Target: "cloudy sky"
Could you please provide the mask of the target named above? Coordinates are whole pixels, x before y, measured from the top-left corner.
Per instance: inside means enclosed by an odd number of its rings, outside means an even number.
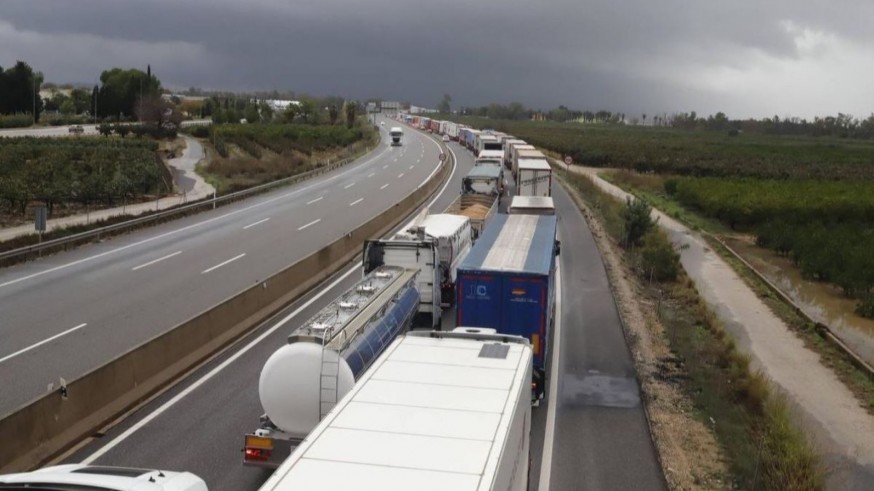
[[[21,58],[45,73],[48,81],[93,83],[107,67],[152,67],[165,86],[183,88],[190,86],[230,90],[287,89],[308,93],[407,100],[419,105],[434,106],[445,91],[452,95],[455,106],[517,101],[532,107],[548,108],[561,104],[580,109],[605,109],[633,114],[696,110],[700,115],[724,110],[730,117],[795,116],[807,117],[842,112],[864,117],[874,112],[874,5],[871,0],[735,0],[731,2],[676,0],[501,0],[493,2],[457,0],[0,0],[0,66],[9,66]]]

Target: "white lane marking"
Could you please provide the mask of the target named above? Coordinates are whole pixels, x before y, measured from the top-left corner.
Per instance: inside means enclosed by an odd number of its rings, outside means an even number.
[[[182,251],[178,251],[162,257],[148,262],[132,268],[132,271],[136,271],[164,260],[175,256],[181,254]]]
[[[323,196],[320,197],[307,202],[306,205],[309,205],[317,202],[322,200],[325,197]]]
[[[48,269],[5,282],[0,284],[0,288],[4,287],[67,268],[126,250],[144,244],[148,243],[217,221],[232,216],[260,207],[264,206],[300,193],[317,186],[320,186],[357,170],[361,167],[379,158],[387,150],[383,151],[364,162],[357,164],[345,171],[296,190],[251,205],[237,210],[174,230],[167,232],[124,246]]]
[[[376,173],[371,173],[367,175],[367,178],[370,178],[374,176],[375,174]]]
[[[380,188],[380,190],[382,190],[389,186],[389,183],[387,183],[383,185]]]
[[[557,401],[558,369],[560,361],[561,344],[561,314],[555,316],[553,331],[554,338],[553,345],[553,356],[551,361],[548,402],[548,408],[541,462],[539,484],[538,489],[548,491],[551,477],[551,470],[554,441],[556,410]],[[555,309],[556,313],[561,313],[561,286],[560,267],[556,267],[555,283],[556,287],[555,298],[556,304]]]
[[[108,452],[165,412],[218,374],[228,366],[241,357],[314,303],[351,275],[360,271],[360,264],[353,264],[348,270],[326,287],[322,289],[297,309],[281,320],[275,325],[253,340],[202,377],[194,382],[154,411],[146,416],[117,437],[84,459],[81,463],[90,464]],[[449,178],[427,206],[429,208],[440,198],[452,181],[457,169],[457,159]]]
[[[207,269],[202,272],[202,274],[206,274],[219,268],[243,257],[247,254],[243,253],[216,265]]]
[[[322,220],[321,219],[317,219],[304,225],[298,228],[298,231],[300,231],[318,223]]]
[[[415,167],[415,163],[414,165],[410,165],[409,168],[409,169],[413,169]]]
[[[348,189],[354,186],[356,184],[353,182],[349,184],[345,186],[344,185],[344,189]]]
[[[359,198],[359,199],[349,204],[349,206],[353,206],[363,201],[365,199],[363,198]]]
[[[396,177],[401,178],[404,176],[404,173],[401,173]]]
[[[385,165],[381,168],[386,169],[388,168],[388,167],[387,163],[386,165]]]
[[[243,230],[246,230],[250,228],[270,220],[270,218],[269,217],[255,222],[243,227]]]
[[[50,337],[2,358],[0,358],[0,363],[4,362],[8,360],[52,341],[67,334],[71,333],[88,325],[87,323],[83,323],[72,328]]]

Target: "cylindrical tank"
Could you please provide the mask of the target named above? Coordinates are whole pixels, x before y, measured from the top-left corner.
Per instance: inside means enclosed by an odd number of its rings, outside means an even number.
[[[307,434],[318,424],[321,412],[320,401],[322,366],[327,374],[333,374],[334,366],[339,366],[336,398],[337,402],[350,391],[356,381],[396,337],[408,329],[418,308],[419,294],[414,282],[410,282],[394,296],[378,316],[373,317],[339,353],[314,341],[300,341],[287,344],[272,354],[263,367],[259,382],[259,394],[263,409],[274,424],[287,433],[303,436]],[[333,394],[328,394],[328,400],[334,400]],[[325,384],[333,388],[333,381]]]

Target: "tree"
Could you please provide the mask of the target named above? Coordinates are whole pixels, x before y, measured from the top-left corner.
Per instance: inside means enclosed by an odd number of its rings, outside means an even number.
[[[626,200],[626,205],[622,212],[624,231],[626,242],[626,246],[636,246],[640,245],[643,238],[654,226],[655,224],[651,217],[651,207],[646,201],[639,199],[632,200],[629,196]]]
[[[81,114],[89,110],[90,104],[90,96],[87,90],[80,88],[74,88],[70,94],[70,98],[74,105],[74,110],[75,114]]]
[[[331,126],[335,125],[337,120],[339,116],[339,108],[334,104],[333,104],[329,106],[329,118],[330,124]]]
[[[305,123],[309,123],[313,121],[315,114],[315,107],[313,101],[307,98],[305,99],[301,99],[299,109],[299,113]]]
[[[74,114],[76,109],[75,104],[72,99],[66,98],[61,104],[59,108],[61,113],[65,115],[70,115]]]
[[[98,130],[100,134],[106,137],[109,137],[112,132],[112,126],[108,124],[104,123],[98,126]]]
[[[295,104],[289,104],[283,112],[283,116],[285,120],[285,122],[289,123],[293,123],[294,120],[299,111],[299,107]]]
[[[102,84],[99,90],[99,101],[98,110],[100,115],[116,117],[118,116],[129,117],[135,114],[141,101],[151,97],[160,97],[161,83],[156,77],[136,69],[123,70],[118,67],[101,73],[100,79]]]
[[[244,117],[248,123],[260,123],[261,119],[257,106],[253,103],[248,105],[247,105],[244,111]]]
[[[38,92],[43,82],[43,76],[41,72],[36,72],[26,63],[20,60],[11,68],[4,71],[0,66],[0,114],[30,113],[34,115],[35,121],[39,122],[39,117],[43,109],[43,102]]]
[[[452,98],[448,93],[444,93],[441,101],[438,105],[437,108],[439,112],[447,114],[451,112],[451,106]]]
[[[274,112],[271,106],[265,101],[260,101],[259,109],[262,121],[266,122],[270,122],[273,120]]]
[[[356,118],[358,106],[356,102],[352,101],[346,101],[344,109],[346,120],[346,124],[348,128],[352,128],[354,124]]]

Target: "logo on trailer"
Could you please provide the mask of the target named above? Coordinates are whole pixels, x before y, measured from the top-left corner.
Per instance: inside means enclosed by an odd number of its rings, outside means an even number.
[[[521,296],[526,294],[526,290],[522,288],[513,288],[511,291],[512,295],[517,296]]]

